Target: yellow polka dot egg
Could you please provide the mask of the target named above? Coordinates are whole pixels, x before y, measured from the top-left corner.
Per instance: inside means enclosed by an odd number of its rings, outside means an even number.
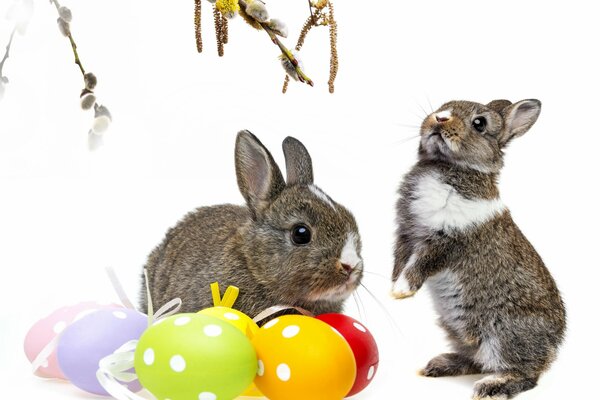
[[[258,330],[252,341],[257,353],[258,361],[258,372],[254,384],[271,400],[341,400],[348,394],[354,383],[356,375],[356,365],[351,348],[343,337],[329,325],[315,318],[297,315],[288,315],[271,320]]]
[[[252,338],[259,328],[258,326],[250,317],[243,313],[230,307],[217,306],[215,307],[207,308],[199,311],[200,314],[212,316],[218,318],[231,324],[234,326],[248,337]]]
[[[202,400],[231,400],[241,394],[254,380],[257,370],[257,362],[256,353],[249,339],[238,329],[226,321],[212,316],[200,314],[178,314],[159,321],[150,327],[140,339],[135,352],[135,370],[142,385],[160,400],[168,399],[175,400],[197,399]]]

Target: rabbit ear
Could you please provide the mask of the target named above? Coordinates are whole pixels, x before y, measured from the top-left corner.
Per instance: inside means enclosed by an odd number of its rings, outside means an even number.
[[[279,195],[286,185],[282,175],[271,154],[258,139],[258,138],[248,131],[240,131],[237,136],[235,150],[235,162],[237,179],[239,188],[251,211],[255,215],[268,206],[269,203]]]
[[[282,145],[286,163],[287,184],[313,184],[313,178],[312,161],[310,155],[304,145],[296,139],[292,137],[288,137],[284,140]]]
[[[491,109],[501,114],[504,109],[512,104],[509,100],[499,99],[501,100],[494,100],[487,104],[486,106]]]
[[[501,114],[503,115],[505,124],[504,128],[499,137],[499,142],[501,146],[506,146],[511,140],[524,134],[531,128],[536,121],[541,111],[541,101],[534,99],[526,99],[528,100],[523,100],[504,108]]]

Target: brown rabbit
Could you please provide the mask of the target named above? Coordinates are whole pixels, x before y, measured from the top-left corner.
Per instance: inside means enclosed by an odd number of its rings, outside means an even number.
[[[223,289],[232,284],[240,289],[240,295],[234,307],[251,316],[271,306],[282,304],[302,307],[315,313],[340,312],[344,301],[359,285],[363,272],[363,262],[360,254],[361,244],[357,226],[352,214],[314,185],[311,158],[305,147],[296,139],[288,137],[283,142],[287,174],[287,184],[269,152],[255,136],[246,130],[238,134],[235,149],[235,164],[238,184],[247,206],[225,205],[199,208],[186,216],[173,228],[168,231],[164,240],[150,255],[147,264],[151,294],[155,305],[161,305],[178,296],[183,300],[182,312],[194,312],[213,305],[209,284],[217,281]],[[146,309],[146,294],[142,289],[142,308]]]
[[[405,177],[399,191],[400,198],[397,204],[397,218],[398,224],[392,294],[399,299],[413,296],[427,281],[443,327],[452,343],[454,352],[440,355],[431,360],[422,372],[424,376],[435,377],[482,373],[494,373],[475,383],[474,399],[507,399],[536,386],[539,377],[551,364],[563,339],[566,325],[565,309],[555,282],[538,254],[513,221],[508,210],[499,198],[497,179],[503,164],[503,150],[511,140],[526,133],[539,117],[541,103],[537,100],[524,100],[513,104],[506,100],[497,100],[485,105],[463,101],[450,101],[425,119],[422,125],[418,162]]]

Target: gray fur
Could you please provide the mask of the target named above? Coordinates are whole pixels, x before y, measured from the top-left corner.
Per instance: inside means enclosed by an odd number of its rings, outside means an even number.
[[[430,286],[441,325],[446,331],[455,352],[441,355],[431,360],[423,371],[424,375],[433,377],[480,373],[494,373],[498,375],[478,382],[475,387],[475,398],[510,398],[535,386],[539,377],[551,364],[563,339],[566,326],[565,308],[555,282],[538,254],[513,221],[507,208],[497,212],[483,222],[471,225],[464,229],[429,230],[415,212],[415,204],[422,201],[416,190],[423,177],[436,176],[451,188],[449,195],[460,196],[463,201],[493,201],[498,198],[497,179],[503,163],[503,148],[514,138],[523,134],[535,123],[541,106],[538,100],[526,100],[513,104],[505,100],[498,100],[486,105],[456,100],[445,104],[437,112],[452,109],[452,117],[448,122],[437,123],[434,113],[423,121],[418,162],[404,178],[399,190],[400,197],[397,204],[398,227],[392,280],[396,282],[402,275],[411,290],[398,298],[412,295],[427,282]],[[471,126],[473,119],[484,115],[488,121],[488,129],[482,134]],[[405,269],[410,258],[411,266]]]
[[[223,290],[232,284],[241,290],[235,307],[252,317],[268,307],[281,304],[299,306],[316,313],[340,312],[344,301],[358,285],[362,277],[362,260],[350,274],[339,266],[339,259],[347,236],[352,233],[358,237],[358,230],[354,217],[347,209],[336,203],[334,208],[315,195],[305,183],[286,184],[270,153],[253,134],[243,130],[237,137],[235,155],[237,179],[241,191],[247,202],[247,206],[225,205],[199,208],[186,216],[174,227],[168,231],[164,240],[150,255],[146,264],[153,303],[157,307],[178,296],[183,300],[182,312],[194,312],[213,305],[209,284],[217,281]],[[305,161],[288,163],[295,168],[313,168],[305,164],[308,154],[300,142],[289,137],[284,143],[294,144],[286,147],[286,158]],[[298,246],[292,243],[290,236],[291,229],[300,222],[312,228],[313,240],[309,245]],[[141,305],[144,310],[147,305],[147,299],[142,288]],[[307,172],[296,170],[293,176],[302,176]],[[357,252],[361,252],[359,239]]]

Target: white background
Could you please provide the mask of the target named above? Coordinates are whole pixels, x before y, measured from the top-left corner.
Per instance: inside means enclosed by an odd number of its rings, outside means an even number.
[[[87,150],[87,132],[93,116],[77,108],[82,81],[67,40],[57,32],[55,10],[44,0],[35,0],[35,13],[25,36],[16,36],[4,72],[11,79],[0,107],[0,377],[2,397],[61,399],[90,398],[71,385],[45,381],[31,375],[21,344],[29,325],[58,307],[86,300],[116,299],[103,269],[113,265],[131,297],[137,297],[140,271],[147,255],[179,217],[197,206],[242,201],[236,185],[233,161],[234,136],[239,129],[250,129],[271,149],[276,160],[283,165],[280,143],[289,134],[303,141],[313,156],[316,181],[331,197],[353,210],[361,231],[367,275],[364,281],[386,307],[399,331],[377,303],[360,290],[368,314],[363,320],[380,341],[381,367],[371,387],[356,399],[424,398],[469,399],[475,377],[429,379],[416,376],[416,371],[447,346],[425,289],[410,300],[394,301],[387,298],[392,261],[395,191],[401,178],[415,160],[418,141],[412,138],[425,114],[451,98],[487,102],[496,98],[539,98],[543,103],[542,115],[530,132],[509,147],[500,186],[503,198],[518,224],[541,254],[558,283],[568,307],[569,331],[558,360],[535,389],[519,397],[524,400],[595,396],[595,361],[600,355],[593,337],[598,315],[597,203],[598,167],[598,80],[597,39],[600,35],[593,2],[453,1],[335,1],[339,30],[340,69],[335,96],[327,93],[328,57],[326,30],[312,31],[302,52],[305,69],[317,84],[314,88],[292,83],[287,96],[280,93],[283,74],[277,60],[278,51],[265,34],[251,29],[240,19],[230,22],[230,43],[222,60],[216,56],[212,18],[204,2],[204,54],[195,53],[192,1],[69,0],[74,17],[72,28],[85,67],[98,75],[97,97],[111,109],[115,121],[105,136],[104,146],[93,153]],[[291,35],[285,42],[291,47],[308,12],[305,0],[270,0],[270,13],[288,22]],[[1,19],[0,46],[7,41],[13,23]],[[350,301],[346,312],[358,317],[357,307]],[[0,0],[0,14],[5,12],[12,0]]]

